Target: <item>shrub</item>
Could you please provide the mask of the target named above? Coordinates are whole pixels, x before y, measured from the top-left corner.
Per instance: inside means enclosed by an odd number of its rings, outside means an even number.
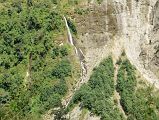
[[[62,56],[67,56],[68,54],[68,48],[64,46],[62,46],[60,50],[60,52]]]
[[[120,63],[120,67],[118,72],[117,79],[118,79],[116,88],[119,93],[121,97],[121,98],[120,102],[125,112],[128,117],[128,120],[135,120],[133,119],[140,120],[146,119],[149,120],[157,120],[157,116],[155,112],[155,107],[153,107],[149,104],[148,103],[153,101],[153,97],[151,96],[149,96],[152,92],[152,90],[148,90],[148,89],[145,85],[144,87],[146,88],[136,88],[137,84],[137,79],[135,73],[135,69],[127,59],[122,59]],[[156,104],[155,100],[153,103]],[[150,91],[150,94],[149,93]]]
[[[58,78],[63,78],[71,75],[71,70],[72,68],[70,62],[66,59],[62,60],[57,66],[56,65],[52,72],[52,75]]]
[[[79,102],[81,102],[82,107],[84,107],[88,109],[92,112],[98,115],[101,115],[102,118],[101,119],[105,120],[107,119],[112,120],[116,119],[118,120],[122,120],[122,115],[120,115],[120,113],[118,109],[116,111],[114,108],[115,105],[114,104],[111,100],[112,96],[113,98],[114,88],[114,79],[113,81],[114,73],[114,69],[113,62],[111,57],[106,58],[108,59],[103,60],[98,67],[93,70],[93,74],[91,75],[90,79],[87,84],[83,85],[75,94],[73,97],[73,98],[67,109],[69,109],[75,104]],[[116,115],[113,115],[114,114]]]
[[[76,35],[77,34],[77,30],[76,27],[73,22],[69,19],[67,20],[68,24],[69,27],[73,33],[74,34]]]

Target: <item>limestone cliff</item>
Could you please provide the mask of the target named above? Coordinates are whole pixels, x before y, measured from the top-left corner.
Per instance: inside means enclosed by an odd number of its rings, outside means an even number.
[[[149,84],[154,84],[156,88],[159,88],[159,0],[104,0],[100,5],[96,4],[96,1],[92,0],[92,2],[83,4],[81,7],[89,9],[90,12],[88,14],[71,16],[75,19],[77,24],[77,28],[79,36],[76,41],[79,48],[81,48],[85,55],[85,63],[87,67],[87,73],[84,81],[87,82],[94,67],[100,63],[102,59],[106,57],[110,54],[112,54],[115,62],[118,59],[124,49],[127,56],[131,63],[135,66],[142,76],[146,79]],[[81,113],[80,108],[76,107],[70,114],[70,119],[74,119],[78,120]],[[84,117],[85,120],[89,120],[91,117]],[[94,117],[90,119],[101,119],[98,117]]]
[[[159,84],[157,76],[159,76],[159,47],[159,29],[158,31],[159,25],[158,21],[159,15],[159,1],[155,0],[111,0],[113,1],[108,0],[104,0],[100,5],[93,3],[85,3],[84,8],[87,8],[91,11],[85,15],[73,16],[77,24],[77,26],[79,37],[77,41],[79,47],[84,51],[85,55],[85,60],[88,72],[86,80],[87,81],[93,68],[105,57],[111,53],[112,53],[115,59],[117,59],[123,49],[125,51],[128,57],[131,62],[151,84],[155,83],[155,84],[159,89]]]

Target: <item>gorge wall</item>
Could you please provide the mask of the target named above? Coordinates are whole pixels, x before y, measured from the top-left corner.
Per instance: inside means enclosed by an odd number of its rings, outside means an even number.
[[[82,49],[85,55],[85,61],[88,71],[86,82],[90,75],[93,68],[98,65],[100,61],[111,53],[114,57],[115,61],[124,49],[127,56],[131,62],[151,84],[155,84],[155,86],[159,88],[159,82],[157,76],[159,76],[159,47],[159,29],[158,31],[159,23],[159,13],[158,15],[159,9],[159,1],[155,0],[111,0],[113,1],[107,0],[103,0],[102,4],[98,5],[93,1],[95,3],[86,3],[81,7],[88,8],[90,12],[86,15],[74,16],[76,22],[79,35],[79,39],[77,41],[78,46]]]
[[[77,24],[77,28],[79,36],[78,35],[77,43],[78,45],[85,55],[85,63],[87,67],[87,73],[84,82],[88,81],[94,67],[98,65],[104,58],[111,54],[115,62],[117,61],[123,50],[124,50],[126,54],[132,65],[134,65],[140,73],[147,81],[148,83],[152,84],[157,88],[159,88],[159,0],[104,0],[99,6],[95,0],[93,0],[89,3],[86,2],[81,5],[82,8],[89,9],[90,13],[82,15],[77,15],[73,16]],[[71,120],[75,119],[79,119],[80,114],[80,107],[76,107],[70,114],[70,118]],[[86,114],[85,120],[101,119],[98,117],[91,117]]]

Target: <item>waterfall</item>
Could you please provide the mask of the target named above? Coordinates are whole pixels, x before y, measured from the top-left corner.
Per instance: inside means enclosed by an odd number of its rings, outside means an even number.
[[[75,43],[72,36],[70,29],[68,25],[67,18],[66,20],[65,16],[63,16],[65,21],[66,26],[68,34],[68,40],[71,45],[74,46],[76,55],[78,56],[81,66],[82,70],[82,75],[84,75],[85,74],[87,70],[86,71],[86,67],[83,61],[84,57],[84,55],[81,49],[76,47]]]
[[[66,18],[63,16],[65,21],[66,26],[68,34],[68,39],[70,43],[70,44],[74,46],[73,39],[72,35],[69,28]]]
[[[81,70],[81,77],[79,81],[79,83],[78,81],[75,87],[74,92],[80,88],[80,87],[84,82],[84,78],[87,73],[87,69],[85,64],[84,61],[84,57],[85,59],[83,51],[79,48],[77,47],[71,33],[70,29],[68,25],[67,18],[66,20],[65,16],[63,16],[67,30],[68,36],[68,41],[75,49],[75,53],[79,59],[80,64],[82,72]],[[65,105],[67,108],[67,106],[72,98],[73,94],[74,93],[71,93],[68,99],[65,100]]]
[[[67,19],[63,16],[65,21],[66,26],[68,34],[68,39],[70,44],[75,47],[75,52],[78,56],[78,51],[74,43],[72,35],[70,29],[68,25]]]

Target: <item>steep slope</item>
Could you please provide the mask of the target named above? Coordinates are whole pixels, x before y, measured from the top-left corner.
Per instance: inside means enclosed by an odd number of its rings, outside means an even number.
[[[116,20],[120,22],[121,26],[120,30],[122,30],[122,38],[124,41],[124,48],[128,57],[132,64],[136,66],[136,67],[141,73],[149,82],[153,84],[158,88],[159,88],[159,84],[158,79],[155,74],[158,70],[158,65],[156,55],[157,49],[154,47],[158,45],[156,37],[156,35],[153,35],[152,36],[154,27],[156,26],[155,23],[151,24],[151,20],[150,22],[151,16],[149,15],[154,14],[154,16],[156,16],[154,12],[152,11],[157,11],[156,7],[155,1],[141,1],[143,0],[138,1],[132,0],[131,3],[131,8],[129,11],[128,7],[122,11],[124,12],[119,13],[119,17],[121,20],[122,21]],[[117,7],[117,9],[122,6],[118,4]],[[126,8],[126,3],[122,3],[124,4],[124,8]],[[146,55],[146,58],[143,58],[143,56],[145,57]],[[153,21],[156,21],[154,18]],[[152,68],[153,66],[153,70],[152,72]]]
[[[42,119],[42,115],[52,110],[53,109],[62,107],[61,103],[62,99],[72,88],[77,80],[80,73],[80,66],[77,62],[73,49],[67,42],[67,35],[65,29],[65,23],[63,19],[63,16],[67,10],[65,11],[59,1],[55,0],[33,0],[0,0],[0,43],[0,119],[7,120],[27,120],[29,119],[34,120],[38,120]]]
[[[88,73],[86,78],[86,82],[87,81],[93,68],[104,58],[110,53],[113,53],[114,59],[118,58],[122,50],[124,49],[131,63],[136,66],[136,67],[147,80],[152,84],[159,88],[159,84],[157,76],[158,76],[158,38],[158,22],[158,11],[158,2],[154,0],[153,1],[147,0],[142,0],[138,1],[134,0],[123,0],[125,1],[115,0],[111,1],[107,0],[103,0],[103,1],[100,5],[89,3],[82,7],[89,10],[88,14],[76,15],[73,16],[77,24],[77,28],[79,36],[79,38],[77,41],[79,47],[84,51],[85,57],[85,62],[87,67]]]
[[[0,117],[7,119],[40,119],[42,114],[47,113],[51,120],[52,111],[55,111],[55,119],[63,119],[68,118],[64,115],[63,107],[67,107],[76,94],[83,89],[85,94],[80,96],[76,102],[82,103],[71,112],[70,119],[83,119],[87,120],[92,119],[115,119],[117,115],[119,119],[130,118],[135,119],[137,115],[139,119],[157,119],[159,105],[156,104],[158,100],[153,90],[146,89],[148,84],[154,85],[158,90],[159,86],[159,0],[59,0],[33,0],[19,1],[5,0],[0,0],[0,7],[1,12],[0,17],[0,56],[0,108]],[[125,69],[121,70],[122,76],[122,81],[118,75],[120,68],[116,70],[114,75],[107,79],[107,76],[102,77],[101,72],[106,76],[111,71],[113,73],[113,67],[121,55],[124,50],[129,62],[124,62],[118,66]],[[140,85],[138,80],[133,73],[131,65],[135,67],[140,75],[144,77],[145,86]],[[99,64],[106,58],[111,54],[114,64],[111,63],[101,70]],[[93,79],[94,84],[93,88],[90,84],[95,70],[98,65],[99,73],[94,75],[100,79]],[[123,84],[123,86],[119,86],[115,89],[115,81]],[[129,106],[135,105],[134,109],[138,108],[135,113]],[[129,82],[126,77],[132,75],[129,80],[134,80]],[[106,93],[110,88],[110,94],[108,97]],[[150,117],[146,113],[150,110]],[[68,30],[68,42],[66,33]],[[142,109],[145,103],[146,108]],[[129,88],[133,91],[128,92]],[[141,112],[146,114],[140,115]],[[123,64],[128,64],[128,67]],[[141,89],[137,87],[142,86]],[[96,105],[94,107],[94,100]],[[108,104],[109,108],[105,105]],[[130,74],[128,68],[130,68]],[[145,92],[148,90],[148,94]],[[91,97],[93,95],[93,101]]]
[[[123,53],[119,61],[118,61],[116,66],[119,66],[119,69],[114,69],[112,60],[110,57],[102,61],[99,66],[94,69],[92,74],[88,82],[89,83],[84,84],[74,95],[67,109],[72,111],[66,116],[71,120],[80,120],[81,116],[84,116],[85,116],[86,113],[83,115],[82,112],[85,109],[90,111],[91,113],[87,112],[87,115],[88,114],[92,115],[92,119],[98,119],[96,118],[103,120],[115,120],[113,119],[120,120],[130,119],[133,120],[157,120],[159,117],[159,108],[158,110],[159,105],[158,103],[159,97],[158,90],[155,90],[152,85],[149,84],[144,81],[141,77],[137,70],[133,67],[129,61]],[[83,117],[82,118],[84,118],[81,120],[88,120],[87,118]],[[97,117],[94,115],[97,115],[101,117]],[[75,106],[73,110],[71,109]],[[115,82],[115,78],[116,80],[116,85]]]
[[[158,59],[159,61],[158,54],[158,13],[158,1],[142,0],[139,1],[135,0],[127,0],[123,1],[119,0],[115,0],[111,1],[107,0],[103,0],[103,1],[99,6],[92,1],[90,5],[89,3],[81,7],[90,11],[86,14],[73,15],[72,17],[76,21],[77,25],[78,34],[79,34],[77,42],[78,46],[84,51],[85,57],[85,63],[87,67],[87,72],[86,76],[87,76],[84,80],[86,83],[89,79],[89,77],[92,72],[93,68],[99,64],[103,58],[107,57],[111,52],[114,60],[118,59],[122,51],[125,50],[125,52],[132,65],[134,65],[147,82],[153,85],[157,88],[159,88],[159,80],[158,75],[159,77]]]

